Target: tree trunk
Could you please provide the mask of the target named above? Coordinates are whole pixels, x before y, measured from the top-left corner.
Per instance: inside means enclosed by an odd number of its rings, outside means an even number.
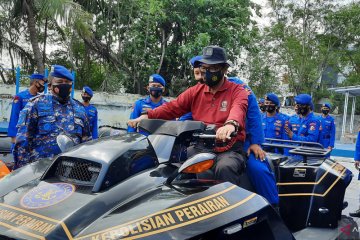
[[[32,7],[33,1],[31,0],[24,0],[25,9],[26,9],[27,18],[27,22],[29,34],[34,56],[34,60],[35,60],[37,65],[37,69],[39,73],[44,74],[44,67],[43,60],[41,54],[41,50],[40,52],[38,37],[36,27],[35,18],[34,13]]]
[[[48,18],[46,18],[45,23],[44,39],[43,54],[43,63],[45,66],[46,58],[46,48],[47,38],[48,22]]]
[[[13,56],[11,50],[11,48],[10,45],[8,50],[11,63],[11,80],[8,81],[9,84],[14,84],[16,83],[15,68]]]
[[[0,67],[0,75],[2,80],[4,84],[5,84],[9,83],[7,82],[4,75],[3,74],[3,70],[1,66]]]
[[[160,71],[162,67],[163,62],[165,54],[166,46],[166,40],[165,31],[162,27],[161,29],[162,35],[162,41],[161,45],[162,49],[162,54],[160,60],[159,67],[157,71],[157,73],[160,73]]]

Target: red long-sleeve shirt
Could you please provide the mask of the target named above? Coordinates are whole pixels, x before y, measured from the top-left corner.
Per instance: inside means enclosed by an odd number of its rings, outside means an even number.
[[[194,120],[201,121],[207,124],[215,124],[217,128],[221,127],[228,120],[234,120],[238,122],[240,127],[238,133],[237,140],[241,141],[245,141],[245,120],[248,103],[248,92],[240,85],[225,80],[224,84],[220,88],[214,95],[209,91],[209,87],[204,84],[198,84],[186,90],[186,91],[179,95],[177,99],[170,102],[155,109],[148,111],[148,117],[151,119],[161,119],[170,120],[181,116],[186,113],[191,112]]]

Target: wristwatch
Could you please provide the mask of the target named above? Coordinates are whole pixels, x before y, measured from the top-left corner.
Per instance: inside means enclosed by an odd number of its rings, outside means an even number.
[[[235,132],[238,132],[239,128],[239,123],[237,121],[233,120],[227,120],[224,124],[223,126],[228,125],[233,125],[235,128]]]
[[[148,111],[146,110],[144,111],[142,111],[140,115],[147,115],[148,113]]]

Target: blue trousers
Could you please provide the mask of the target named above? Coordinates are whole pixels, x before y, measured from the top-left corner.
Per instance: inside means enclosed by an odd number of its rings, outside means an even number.
[[[269,164],[265,159],[265,161],[261,161],[255,158],[255,154],[251,153],[248,159],[247,164],[247,174],[257,193],[265,198],[271,204],[278,204],[279,200],[276,182],[275,178],[275,174],[273,173]]]

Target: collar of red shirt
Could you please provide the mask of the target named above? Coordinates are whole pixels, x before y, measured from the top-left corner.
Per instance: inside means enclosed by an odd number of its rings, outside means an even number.
[[[218,92],[224,91],[229,88],[230,83],[231,84],[227,79],[225,76],[224,83],[222,85],[217,91]],[[205,87],[205,91],[203,92],[207,93],[205,92],[210,92],[210,87],[206,85]]]

